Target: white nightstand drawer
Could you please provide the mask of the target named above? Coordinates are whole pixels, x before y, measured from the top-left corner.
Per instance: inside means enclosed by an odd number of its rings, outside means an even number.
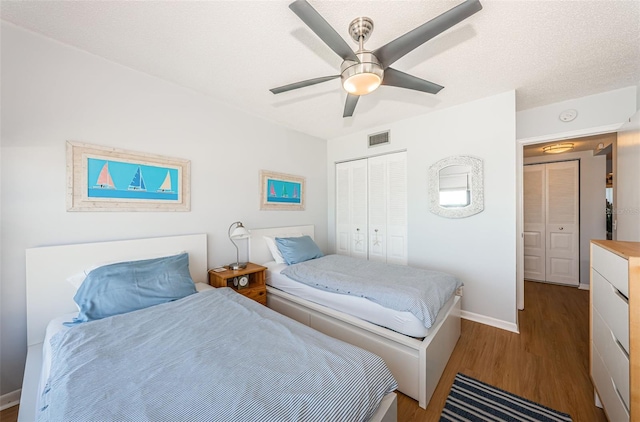
[[[593,315],[593,340],[595,347],[599,353],[611,377],[615,383],[622,399],[629,409],[630,403],[629,372],[629,357],[623,350],[621,345],[617,342],[613,334],[600,315],[594,308]]]
[[[629,307],[628,303],[613,286],[604,279],[598,272],[592,269],[593,306],[600,314],[617,339],[622,345],[627,353],[629,352]]]
[[[592,375],[595,386],[609,420],[613,422],[629,422],[629,413],[622,400],[615,384],[611,378],[601,357],[596,348],[592,346]]]
[[[629,280],[628,267],[628,261],[621,257],[599,246],[592,244],[592,259],[591,266],[596,270],[607,280],[621,292],[624,296],[629,297],[628,284]]]

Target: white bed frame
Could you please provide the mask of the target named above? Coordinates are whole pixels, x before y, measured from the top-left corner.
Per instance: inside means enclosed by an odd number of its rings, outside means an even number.
[[[367,322],[355,317],[297,297],[268,286],[267,305],[271,308],[317,330],[375,353],[382,357],[398,382],[398,390],[418,401],[420,407],[426,408],[436,387],[460,335],[460,296],[454,296],[440,313],[428,336],[423,339],[412,338]],[[285,237],[289,234],[300,233],[314,237],[314,225],[251,230],[250,243],[250,261],[261,265],[274,260],[262,236],[272,236]]]
[[[32,248],[26,250],[27,333],[28,349],[18,417],[18,422],[31,422],[35,420],[39,381],[42,365],[43,343],[47,324],[56,317],[77,311],[73,298],[75,293],[73,287],[65,280],[70,276],[97,265],[120,261],[142,259],[157,256],[177,254],[183,251],[189,253],[189,265],[191,276],[195,282],[208,283],[207,265],[207,234],[195,234],[191,235],[164,237]],[[384,398],[371,422],[395,422],[397,418],[397,402],[396,393],[391,393]]]

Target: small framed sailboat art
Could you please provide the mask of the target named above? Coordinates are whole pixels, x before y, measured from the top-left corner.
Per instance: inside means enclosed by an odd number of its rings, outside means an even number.
[[[74,142],[67,142],[67,211],[190,211],[190,161],[186,160]]]
[[[305,178],[288,174],[272,172],[273,171],[260,170],[261,195],[260,210],[304,210]]]

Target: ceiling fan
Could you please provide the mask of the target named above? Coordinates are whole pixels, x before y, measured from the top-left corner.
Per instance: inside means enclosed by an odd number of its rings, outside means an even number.
[[[396,61],[422,44],[482,9],[479,0],[468,0],[381,47],[373,51],[365,50],[364,43],[373,32],[373,21],[366,17],[355,18],[349,25],[349,34],[360,47],[355,53],[346,42],[306,0],[297,0],[289,5],[290,9],[337,54],[343,59],[339,74],[310,79],[270,89],[273,94],[277,94],[324,82],[340,77],[347,96],[343,117],[352,116],[360,96],[369,94],[382,85],[392,86],[415,90],[433,94],[437,94],[443,86],[413,76],[390,67]]]

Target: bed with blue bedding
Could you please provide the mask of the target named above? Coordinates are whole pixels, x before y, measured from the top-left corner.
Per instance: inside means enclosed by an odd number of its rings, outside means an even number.
[[[433,325],[440,310],[462,285],[462,282],[451,274],[401,265],[397,265],[359,259],[341,255],[327,255],[293,264],[280,272],[294,280],[312,287],[335,293],[360,297],[394,310],[411,313],[422,322],[425,327],[429,328]]]
[[[38,421],[145,421],[173,420],[244,421],[366,421],[372,416],[383,396],[397,388],[395,381],[381,358],[371,353],[329,337],[276,313],[228,288],[222,288],[191,295],[179,300],[79,325],[58,334],[52,340],[53,357],[51,374],[43,393]]]
[[[229,288],[214,289],[206,284],[206,237],[202,235],[184,236],[27,249],[28,336],[29,346],[19,416],[19,422],[48,421],[339,421],[395,422],[396,418],[395,379],[382,359],[372,353],[325,335],[275,312]],[[143,249],[154,255],[183,250],[179,254],[131,261],[122,259],[130,255],[139,258]],[[93,263],[115,262],[97,266]]]

